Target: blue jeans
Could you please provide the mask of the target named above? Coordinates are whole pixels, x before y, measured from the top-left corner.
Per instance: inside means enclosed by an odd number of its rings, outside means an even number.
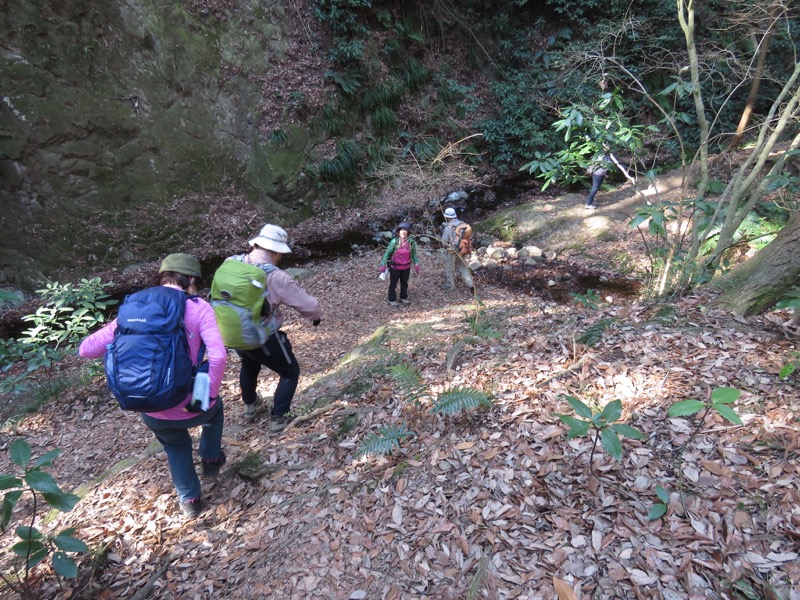
[[[595,204],[594,200],[596,194],[599,190],[605,178],[605,174],[601,175],[597,174],[592,174],[592,186],[588,197],[586,201],[586,206],[594,206]]]
[[[214,461],[220,457],[224,417],[222,399],[218,398],[213,407],[207,412],[198,414],[187,419],[175,420],[156,419],[145,414],[142,415],[143,421],[154,433],[166,452],[173,481],[180,502],[198,498],[201,494],[201,485],[194,466],[192,440],[188,430],[197,426],[203,426],[199,446],[199,454],[201,458]]]
[[[265,366],[274,372],[279,376],[279,381],[274,394],[273,407],[271,413],[272,417],[281,417],[290,411],[290,405],[299,383],[300,369],[288,338],[284,332],[279,331],[269,337],[266,343],[261,347],[251,350],[236,350],[241,360],[240,381],[243,402],[247,405],[252,404],[257,400],[257,382],[261,367]]]

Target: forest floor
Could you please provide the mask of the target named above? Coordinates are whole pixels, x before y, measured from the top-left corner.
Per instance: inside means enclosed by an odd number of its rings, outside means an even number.
[[[638,299],[635,276],[647,264],[640,234],[626,225],[639,199],[627,185],[598,195],[599,210],[587,212],[578,193],[533,203],[560,225],[541,231],[536,241],[550,258],[534,267],[503,265],[477,273],[477,303],[463,287],[446,293],[436,249],[421,248],[421,274],[410,279],[410,307],[391,308],[386,301],[386,284],[378,280],[379,248],[354,247],[350,255],[302,264],[314,274],[301,284],[321,301],[323,318],[319,328],[291,317],[285,327],[303,370],[293,408],[296,421],[279,437],[268,436],[268,406],[249,425],[238,394],[238,358],[230,354],[222,391],[227,415],[223,443],[229,461],[218,480],[203,480],[206,509],[196,520],[182,520],[164,455],[139,417],[119,411],[101,378],[71,387],[33,413],[7,424],[0,434],[3,449],[18,436],[28,440],[37,456],[56,447],[63,450],[51,471],[64,490],[78,490],[83,498],[72,512],[57,515],[51,526],[71,526],[104,560],[83,560],[80,579],[59,586],[46,568],[38,570],[37,598],[281,599],[539,598],[580,599],[800,598],[800,398],[796,380],[780,380],[777,373],[799,346],[777,314],[743,319],[712,308],[708,293],[695,293],[663,305]],[[570,439],[556,413],[575,414],[565,400],[571,395],[597,411],[616,399],[623,404],[619,421],[643,432],[643,440],[624,439],[619,463],[589,436]],[[744,424],[735,426],[717,413],[670,419],[668,407],[685,399],[708,400],[714,389],[730,387],[742,391],[733,407]],[[475,388],[490,396],[493,406],[450,416],[430,411],[439,395],[458,387]],[[389,425],[413,431],[388,456],[357,457],[367,435]],[[420,374],[430,394],[413,403],[390,372],[393,365],[406,365]],[[595,308],[584,306],[568,294],[587,294],[576,273],[595,273],[599,297]],[[649,520],[661,489],[668,497],[663,516]],[[265,370],[259,390],[270,395],[277,379]],[[25,518],[31,506],[21,502],[12,524]],[[14,526],[1,537],[5,557]],[[0,454],[0,470],[11,469],[7,453]],[[630,287],[602,286],[629,277]]]

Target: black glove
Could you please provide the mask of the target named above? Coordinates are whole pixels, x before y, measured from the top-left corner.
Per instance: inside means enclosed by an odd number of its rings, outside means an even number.
[[[317,327],[318,326],[320,325],[321,319],[317,319],[312,322],[313,326]]]

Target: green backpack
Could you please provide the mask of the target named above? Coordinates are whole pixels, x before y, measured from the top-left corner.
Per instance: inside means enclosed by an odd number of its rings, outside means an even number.
[[[211,302],[222,338],[226,347],[234,349],[247,350],[261,347],[277,329],[269,303],[267,285],[267,274],[278,269],[274,265],[264,264],[263,268],[248,264],[236,259],[226,259],[213,276],[211,288]]]

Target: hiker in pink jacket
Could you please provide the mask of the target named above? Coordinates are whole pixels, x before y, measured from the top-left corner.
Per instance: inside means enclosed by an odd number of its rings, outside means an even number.
[[[275,390],[270,422],[270,434],[277,435],[289,425],[288,413],[299,382],[300,368],[287,335],[279,329],[283,321],[281,306],[291,307],[315,326],[320,325],[321,315],[318,300],[306,292],[295,279],[280,269],[273,270],[270,265],[278,266],[283,255],[291,252],[286,231],[276,225],[268,224],[249,243],[252,248],[249,253],[230,257],[265,269],[269,303],[276,326],[276,330],[261,347],[250,350],[235,350],[241,359],[240,383],[242,398],[245,405],[245,420],[254,421],[261,398],[257,393],[257,379],[263,365],[279,375],[279,381]]]
[[[194,467],[192,439],[188,429],[202,425],[199,449],[204,477],[216,477],[226,459],[221,447],[224,418],[222,399],[218,395],[225,368],[227,354],[211,306],[201,298],[187,298],[184,320],[192,362],[196,363],[202,340],[205,344],[209,368],[209,393],[211,400],[208,410],[200,413],[189,411],[191,393],[175,407],[157,413],[142,413],[143,422],[152,430],[166,452],[173,480],[184,515],[188,518],[196,517],[201,511],[201,484]],[[191,294],[196,294],[202,284],[200,262],[188,254],[170,254],[162,262],[159,273],[158,285],[179,289]],[[108,344],[112,343],[117,326],[116,319],[82,341],[79,350],[80,357],[99,358],[105,354]]]

